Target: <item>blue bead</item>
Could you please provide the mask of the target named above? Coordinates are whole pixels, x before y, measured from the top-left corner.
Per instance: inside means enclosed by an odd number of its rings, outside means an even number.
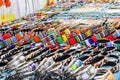
[[[90,44],[93,44],[94,42],[92,38],[87,39],[89,40]]]
[[[0,41],[3,41],[3,37],[1,35],[0,37]]]
[[[12,42],[17,42],[17,38],[14,36],[11,37]]]
[[[112,47],[113,46],[112,42],[107,42],[106,45],[108,47]]]
[[[54,36],[52,35],[50,35],[50,37],[53,41],[54,40]]]
[[[77,64],[80,66],[83,64],[81,60],[77,60]]]
[[[95,42],[95,44],[97,47],[99,43],[97,42]]]
[[[43,43],[42,45],[41,43],[41,47],[44,47]]]
[[[11,48],[15,48],[15,44],[11,44],[10,47]]]
[[[30,48],[30,46],[28,45],[26,46],[24,47],[26,48]]]
[[[35,45],[35,43],[31,43],[31,46],[34,47]]]

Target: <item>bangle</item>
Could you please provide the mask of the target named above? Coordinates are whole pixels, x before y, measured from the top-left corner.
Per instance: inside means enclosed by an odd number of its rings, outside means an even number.
[[[70,54],[74,53],[76,49],[70,49],[66,51],[65,54]]]
[[[34,48],[28,50],[24,52],[23,53],[24,56],[28,56],[33,54],[31,53],[39,50],[39,48],[38,47],[34,47]]]
[[[80,60],[76,60],[74,64],[71,66],[71,70],[70,71],[72,70],[73,72],[75,70],[83,64],[84,63]]]
[[[91,56],[83,55],[79,57],[80,58],[78,59],[82,61],[84,65],[87,65],[92,59],[92,57]]]
[[[52,64],[52,67],[55,66],[57,67],[57,63],[56,65],[55,63],[54,58],[53,57],[49,57],[47,60],[49,61],[47,61],[42,65],[44,65],[44,69],[45,67],[47,71],[48,67],[50,67]],[[53,68],[54,70],[55,67]],[[64,60],[63,59],[63,61],[64,61]],[[58,63],[59,63],[59,62],[58,61]]]
[[[103,67],[111,66],[113,67],[108,69],[113,73],[117,72],[119,70],[119,66],[116,62],[108,61],[107,63],[102,66]]]
[[[115,47],[108,47],[105,49],[105,53],[106,52],[110,54],[115,51]]]
[[[107,56],[109,57],[108,58],[114,58],[117,59],[113,62],[119,63],[119,56],[112,54]],[[110,59],[108,59],[108,60],[109,60]]]
[[[42,48],[44,49],[40,52],[45,53],[50,50],[48,49],[50,48]]]
[[[23,72],[21,73],[25,72],[24,73],[28,72],[33,71],[37,68],[37,64],[35,63],[33,63],[31,64],[25,68],[24,66],[24,69],[23,69],[17,72]]]
[[[95,57],[101,54],[103,52],[96,50],[98,51],[94,51],[91,55],[93,57]]]
[[[71,61],[72,61],[73,57],[71,55],[70,57],[66,59],[62,62],[65,62],[63,64],[64,66],[68,66]]]
[[[75,49],[77,50],[73,53],[72,54],[73,57],[79,57],[77,56],[81,55],[82,52],[81,49]]]
[[[78,75],[77,78],[79,80],[90,80],[88,79],[92,80],[90,79],[93,78],[97,71],[97,69],[95,69],[95,67],[91,65],[89,65],[85,67],[83,66],[82,66],[77,74]],[[79,77],[79,75],[80,75],[80,76]]]
[[[96,56],[98,57],[94,57],[90,62],[90,64],[94,65],[97,69],[98,68],[100,67],[108,61],[108,58],[103,56]]]
[[[0,47],[0,51],[1,51],[7,47]]]
[[[65,51],[65,49],[60,49],[56,52],[59,53],[64,53]]]
[[[61,56],[59,56],[55,59],[54,60],[55,62],[59,62],[64,60],[70,57],[70,55],[64,54]]]
[[[19,59],[21,60],[19,61],[24,61],[25,57],[21,55],[23,55],[23,53],[21,52],[19,53],[17,54],[19,55],[17,55],[9,62],[8,63],[5,67],[5,68],[9,68],[13,67],[15,62],[20,60]],[[22,56],[22,57],[21,58],[21,56]],[[18,65],[18,64],[17,63],[17,65]]]
[[[41,49],[42,48],[36,48],[38,47],[34,48],[31,50],[30,49],[30,54],[26,56],[28,58],[25,60],[29,60],[36,57],[40,55]],[[31,54],[31,52],[32,52],[32,53]]]
[[[53,49],[55,50],[50,50],[52,51],[48,52],[48,54],[46,54],[46,57],[50,57],[57,53],[59,51],[57,49]]]
[[[0,58],[0,64],[1,66],[5,66],[8,62],[7,60],[1,60]]]
[[[32,48],[29,47],[27,48],[23,48],[22,52],[26,52],[30,50]]]
[[[104,52],[100,54],[103,56],[108,56],[110,54],[108,52]]]
[[[105,51],[103,50],[107,47],[103,46],[98,46],[98,50],[103,51]]]
[[[1,51],[0,56],[5,54],[9,51],[7,47],[2,50]]]
[[[115,50],[115,52],[111,53],[117,56],[120,56],[120,50],[116,49],[118,50]]]
[[[19,51],[23,48],[21,47],[19,48],[15,48],[4,55],[1,56],[2,59],[6,59],[10,61],[11,59],[12,61],[12,56],[17,55],[15,54],[19,53]],[[11,58],[10,59],[10,57],[11,57]]]
[[[111,72],[110,70],[102,68],[99,68],[97,71],[97,72],[93,79],[90,80],[107,80],[105,79],[110,80],[114,80],[114,76]]]
[[[13,69],[14,68],[21,63],[25,61],[25,57],[21,55],[22,56],[20,56],[16,58],[15,57],[15,61],[14,58],[6,67],[10,69]],[[11,64],[10,65],[10,63],[11,63]]]
[[[86,51],[85,51],[81,54],[84,55],[91,55],[92,51],[88,50]]]

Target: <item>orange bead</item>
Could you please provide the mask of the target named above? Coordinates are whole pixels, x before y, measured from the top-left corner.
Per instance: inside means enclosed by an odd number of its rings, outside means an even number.
[[[80,49],[84,51],[86,49],[83,47]]]
[[[94,51],[98,50],[96,49],[98,48],[94,48]]]
[[[67,46],[63,48],[66,50],[70,49],[70,46],[69,45],[65,45]]]
[[[22,38],[20,35],[21,34],[16,34],[15,37],[16,37],[19,42]]]
[[[39,42],[40,41],[39,36],[34,36],[34,40],[35,42]]]

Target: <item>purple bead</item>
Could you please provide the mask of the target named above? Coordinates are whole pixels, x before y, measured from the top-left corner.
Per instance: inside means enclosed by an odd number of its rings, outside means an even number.
[[[87,39],[89,40],[90,44],[93,44],[94,42],[92,38]]]
[[[97,47],[99,43],[97,42],[95,42],[95,44]]]
[[[34,47],[35,45],[35,43],[32,43],[31,46]]]
[[[10,47],[10,48],[14,48],[15,46],[15,44],[11,44]]]
[[[34,63],[30,65],[30,67],[33,71],[34,70],[36,69],[36,65]]]
[[[0,34],[0,41],[3,41],[3,38]]]

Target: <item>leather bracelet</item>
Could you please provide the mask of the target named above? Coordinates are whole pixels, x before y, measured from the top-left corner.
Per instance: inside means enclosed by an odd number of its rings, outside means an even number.
[[[81,54],[84,55],[91,55],[92,53],[92,51],[88,50],[86,51],[85,51]]]
[[[108,58],[104,56],[97,56],[95,57],[91,60],[89,64],[91,64],[97,68],[98,68],[105,64],[108,60]]]
[[[108,69],[113,73],[117,72],[119,70],[119,66],[116,62],[108,61],[107,63],[102,66],[102,67],[111,66],[113,67],[111,68]]]
[[[118,52],[113,52],[112,55],[115,55],[119,57],[119,62],[120,60],[120,53]]]
[[[75,49],[70,49],[66,51],[65,54],[71,54],[75,52]]]
[[[106,52],[110,54],[115,51],[115,47],[108,47],[105,49],[105,53]]]
[[[26,48],[22,50],[25,51],[25,52],[23,52],[23,54],[21,54],[19,52],[20,56],[16,58],[15,57],[16,61],[12,62],[9,63],[9,65],[7,66],[8,68],[12,68],[12,69],[16,67],[12,67],[17,65],[20,65],[20,63],[24,62],[26,57],[24,55],[27,55],[26,53],[28,53],[29,51],[34,51],[34,50],[37,50],[38,48],[33,48],[32,50],[30,48]],[[28,52],[24,50],[29,50]],[[27,52],[25,53],[25,52]],[[14,59],[13,59],[14,60]],[[11,63],[11,64],[10,64]]]
[[[107,47],[103,46],[98,46],[98,50],[103,51],[105,51],[103,50]]]
[[[89,62],[93,59],[91,58],[93,57],[85,55],[81,55],[78,59],[82,61],[83,63],[83,65],[87,65],[89,63],[91,63]]]
[[[60,53],[64,53],[65,51],[65,49],[60,49],[56,52],[59,54]]]
[[[55,62],[59,62],[66,59],[70,57],[70,55],[64,54],[61,56],[59,56],[55,59],[54,60]]]
[[[98,51],[94,51],[91,55],[93,57],[95,57],[101,54],[103,52],[96,50]]]
[[[117,59],[113,62],[119,63],[119,56],[118,56],[114,54],[110,54],[109,56],[108,54],[108,58],[114,58]]]
[[[7,60],[11,57],[15,55],[20,52],[20,51],[22,48],[21,46],[20,48],[16,48],[10,51],[4,55],[1,56],[2,59],[7,59]],[[9,61],[10,61],[10,60],[9,59]]]
[[[8,49],[7,47],[2,50],[1,51],[0,56],[5,54],[11,49]]]
[[[88,66],[83,66],[77,71],[79,72],[75,74],[77,74],[77,79],[80,80],[89,80],[90,79],[91,80],[95,75],[97,71],[97,69],[95,69],[95,67],[91,65],[86,65]]]
[[[106,56],[110,55],[108,54],[110,53],[104,52],[102,53],[101,54],[101,55]]]
[[[95,77],[90,80],[106,80],[106,79],[110,80],[114,80],[114,76],[110,70],[103,68],[99,68],[97,71],[96,75],[94,76]]]
[[[0,58],[0,63],[1,67],[5,66],[8,62],[7,60],[1,60]]]
[[[76,49],[76,51],[72,53],[72,56],[75,57],[79,57],[82,53],[81,49]]]
[[[46,57],[50,57],[57,53],[59,50],[55,49],[53,50],[49,50],[51,51],[47,53],[49,54],[46,54]]]

